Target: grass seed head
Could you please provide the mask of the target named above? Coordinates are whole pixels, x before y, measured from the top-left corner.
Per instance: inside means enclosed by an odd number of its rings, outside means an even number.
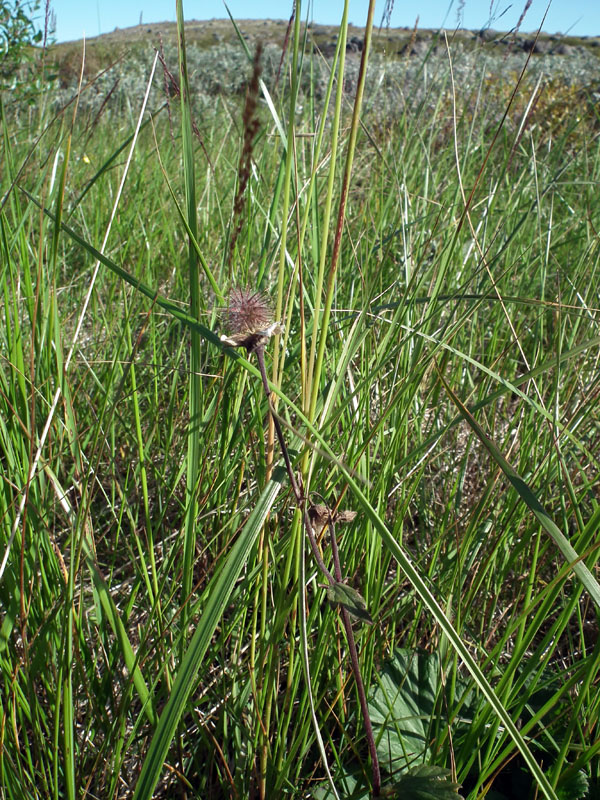
[[[248,351],[254,350],[259,343],[264,341],[273,335],[281,332],[281,327],[277,324],[273,324],[273,313],[268,296],[261,292],[245,287],[235,287],[230,291],[226,313],[226,320],[229,336],[221,337],[224,342],[233,346],[245,346]]]
[[[227,320],[229,331],[232,335],[247,333],[255,333],[265,328],[272,322],[273,315],[268,297],[260,291],[255,291],[249,288],[236,287],[230,291],[227,315]]]

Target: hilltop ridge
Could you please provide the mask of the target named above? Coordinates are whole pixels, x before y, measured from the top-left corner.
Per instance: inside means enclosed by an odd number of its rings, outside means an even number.
[[[374,49],[382,51],[403,48],[412,41],[430,40],[445,32],[449,39],[465,42],[483,43],[493,46],[509,46],[532,49],[536,52],[544,53],[566,47],[585,47],[600,48],[600,36],[575,37],[566,35],[529,32],[503,32],[488,28],[473,30],[462,28],[429,29],[421,28],[399,27],[395,28],[375,28],[373,37]],[[176,22],[141,24],[125,28],[116,27],[113,31],[85,39],[88,45],[138,44],[142,41],[158,40],[162,37],[164,41],[176,41]],[[237,34],[230,20],[213,18],[209,20],[186,20],[185,25],[186,36],[189,44],[206,47],[237,41]],[[286,20],[250,20],[236,20],[237,26],[248,40],[260,39],[264,42],[283,43],[288,24]],[[310,38],[318,45],[327,45],[339,35],[339,26],[308,23]],[[348,41],[354,37],[363,38],[364,27],[349,24],[348,29]],[[73,40],[54,45],[54,49],[58,50],[78,44],[83,40]],[[563,50],[559,55],[566,54]]]

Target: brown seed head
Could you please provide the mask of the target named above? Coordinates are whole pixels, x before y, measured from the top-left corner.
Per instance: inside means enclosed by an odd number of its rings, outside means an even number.
[[[249,353],[255,351],[260,347],[264,348],[270,337],[283,333],[283,329],[278,322],[273,322],[273,315],[268,296],[252,289],[236,287],[230,292],[228,306],[226,310],[226,320],[230,335],[221,337],[222,342],[232,347],[244,346]]]
[[[227,313],[227,321],[230,334],[235,335],[250,333],[256,333],[266,328],[274,320],[268,297],[260,291],[255,291],[249,288],[236,287],[230,291]]]

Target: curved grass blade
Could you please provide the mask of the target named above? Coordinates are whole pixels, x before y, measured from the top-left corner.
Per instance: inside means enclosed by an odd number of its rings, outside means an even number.
[[[536,781],[542,795],[549,800],[557,800],[557,796],[548,779],[535,759],[521,733],[518,729],[501,701],[496,694],[481,668],[448,618],[424,579],[394,537],[362,491],[359,485],[347,471],[345,476],[354,496],[358,501],[381,538],[414,588],[417,594],[431,613],[436,622],[465,665],[479,689],[505,728],[523,758]]]
[[[75,200],[68,214],[68,219],[72,216],[79,206],[89,191],[95,186],[98,181],[109,169],[121,154],[127,149],[142,130],[152,122],[167,106],[166,102],[154,112],[150,112],[148,118],[140,124],[139,130],[129,135],[118,147],[104,162],[93,176],[87,182],[83,189]]]
[[[206,599],[201,618],[183,658],[168,701],[162,714],[144,762],[134,795],[134,800],[151,800],[172,740],[190,694],[195,684],[197,674],[218,623],[221,619],[237,580],[275,499],[286,479],[284,469],[277,469],[263,491],[222,568],[205,589],[204,595]]]
[[[155,709],[153,697],[146,684],[135,652],[128,637],[127,632],[105,579],[98,568],[93,551],[87,536],[83,536],[81,545],[86,563],[90,573],[105,615],[119,643],[126,667],[131,676],[145,715],[154,728],[159,720]],[[49,465],[45,465],[44,469],[47,476],[53,486],[63,508],[70,519],[74,519],[74,511],[68,500],[68,494],[61,485],[56,475]]]
[[[521,498],[531,510],[544,529],[548,533],[585,587],[600,609],[600,586],[586,565],[582,561],[582,556],[579,555],[539,501],[530,487],[526,482],[506,460],[493,440],[489,437],[449,386],[442,375],[438,372],[439,377],[447,392],[465,420],[488,451],[493,459],[497,463]]]

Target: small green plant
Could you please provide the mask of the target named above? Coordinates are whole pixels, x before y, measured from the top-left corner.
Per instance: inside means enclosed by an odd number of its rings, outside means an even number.
[[[292,490],[302,517],[303,524],[312,552],[321,572],[328,581],[326,588],[328,599],[339,608],[346,634],[352,668],[360,701],[372,764],[372,777],[373,796],[378,797],[381,790],[381,781],[377,751],[352,625],[351,616],[372,624],[372,620],[364,600],[358,592],[344,583],[335,531],[335,523],[342,515],[321,506],[309,506],[301,481],[295,474],[279,418],[271,403],[271,392],[265,364],[265,348],[270,338],[283,332],[279,322],[273,322],[267,299],[263,294],[249,289],[236,288],[230,293],[228,315],[231,337],[221,337],[225,343],[234,346],[243,346],[248,353],[256,356],[265,393]],[[325,564],[320,552],[316,536],[326,528],[329,532],[334,569],[333,575]]]
[[[37,25],[36,15],[40,8],[40,0],[0,0],[0,91],[10,90],[19,96],[25,94],[31,77],[25,71],[26,65],[31,64],[35,57],[33,46],[41,43],[44,37],[44,31]]]

